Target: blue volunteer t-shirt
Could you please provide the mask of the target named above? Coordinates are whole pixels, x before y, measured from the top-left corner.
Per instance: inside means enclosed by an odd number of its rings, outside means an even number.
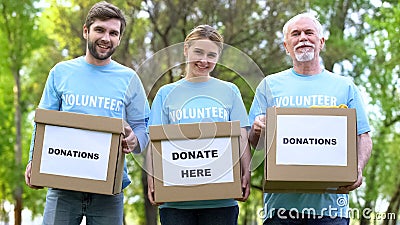
[[[138,76],[133,70],[118,63],[112,60],[109,64],[102,66],[98,66],[87,63],[84,56],[59,63],[52,68],[47,79],[43,93],[38,108],[102,116],[117,118],[124,118],[132,128],[138,139],[141,150],[146,146],[148,141],[147,128],[147,122],[150,111],[143,86]],[[131,182],[128,176],[126,162],[124,164],[123,189]],[[33,137],[30,148],[30,160],[32,159],[33,145]]]
[[[280,107],[300,107],[307,108],[311,106],[336,106],[343,104],[356,109],[357,123],[357,135],[370,131],[370,128],[365,110],[363,101],[358,89],[350,79],[324,70],[319,74],[309,76],[297,74],[292,68],[278,73],[270,75],[264,78],[257,88],[253,102],[249,112],[249,118],[250,124],[253,124],[256,116],[266,113],[266,109],[273,106]],[[318,215],[348,217],[348,194],[316,194],[294,193],[264,193],[264,207],[266,218],[270,217],[280,209],[290,210],[291,209],[310,214]]]
[[[166,85],[160,88],[155,97],[151,107],[151,112],[149,121],[149,125],[176,124],[203,122],[215,122],[240,121],[240,127],[248,127],[249,125],[247,114],[240,92],[236,85],[215,78],[211,78],[205,82],[190,82],[185,79],[182,79],[174,83]],[[220,200],[187,201],[183,202],[169,202],[159,206],[162,207],[186,209],[201,208],[213,208],[234,206],[238,203],[233,199],[224,199]]]

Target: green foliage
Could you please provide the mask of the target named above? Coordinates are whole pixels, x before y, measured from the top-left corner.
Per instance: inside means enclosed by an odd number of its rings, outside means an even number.
[[[398,171],[400,165],[399,160],[400,155],[398,151],[399,131],[398,127],[400,119],[399,70],[400,70],[398,63],[399,59],[399,49],[400,45],[399,40],[396,34],[399,30],[398,25],[400,21],[400,7],[398,3],[387,7],[381,7],[374,16],[369,18],[368,21],[371,26],[371,33],[367,38],[365,44],[368,55],[363,55],[362,60],[363,65],[365,65],[366,77],[364,81],[370,97],[372,106],[371,115],[371,119],[374,129],[373,142],[374,140],[374,148],[370,162],[367,168],[365,194],[365,199],[374,203],[379,197],[389,201],[391,197],[395,192],[400,182],[398,178],[393,171]]]
[[[1,57],[5,60],[1,60],[0,67],[1,74],[0,79],[1,92],[0,110],[2,117],[0,143],[2,147],[0,154],[1,163],[0,168],[1,177],[0,182],[2,193],[1,199],[12,203],[21,196],[15,195],[15,191],[21,189],[25,186],[23,176],[27,159],[27,155],[22,154],[20,145],[16,144],[18,139],[22,140],[20,144],[24,148],[28,149],[30,138],[22,138],[31,135],[27,133],[31,128],[30,124],[26,123],[24,119],[28,114],[25,100],[21,100],[29,94],[21,94],[22,87],[29,84],[21,84],[21,77],[24,77],[25,64],[30,58],[33,50],[39,48],[40,45],[45,42],[45,38],[39,31],[36,18],[40,13],[39,8],[35,7],[36,2],[34,0],[14,1],[1,1],[0,3],[0,10],[1,14],[0,21],[0,41]],[[14,118],[15,114],[23,115],[20,123]],[[21,136],[17,137],[19,129],[21,132]],[[16,215],[20,213],[19,208],[15,212]]]
[[[390,202],[389,207],[396,210],[395,204],[399,203],[393,198],[399,186],[400,182],[394,171],[398,171],[399,167],[399,157],[398,148],[399,134],[398,123],[400,119],[399,112],[399,73],[398,59],[400,43],[394,32],[398,32],[398,24],[400,16],[398,2],[391,5],[386,3],[372,13],[364,14],[363,18],[365,22],[364,29],[359,33],[365,33],[364,44],[364,50],[357,52],[357,57],[353,57],[352,65],[354,66],[353,75],[358,83],[362,85],[360,88],[367,93],[369,103],[370,121],[373,128],[372,135],[374,145],[371,158],[364,172],[364,183],[363,187],[356,191],[356,197],[353,205],[362,209],[366,207],[381,211],[384,209],[379,204],[377,199]],[[368,224],[371,221],[360,221]]]
[[[146,224],[145,218],[144,199],[143,191],[142,186],[142,178],[143,158],[141,155],[135,155],[131,154],[126,156],[127,164],[128,162],[129,173],[132,183],[124,190],[125,198],[125,205],[126,219],[131,221],[135,224]]]
[[[12,110],[12,93],[13,81],[12,76],[8,76],[0,75],[0,118],[2,118],[0,121],[0,142],[2,147],[0,151],[0,158],[1,162],[0,171],[0,187],[2,190],[0,196],[1,199],[5,199],[11,202],[11,188],[9,184],[9,179],[3,179],[9,177],[11,172],[9,168],[13,168],[13,144],[14,138],[8,134],[10,130],[12,130],[14,124],[13,123],[12,114],[8,113]],[[7,70],[3,67],[1,69],[0,74],[6,74]]]

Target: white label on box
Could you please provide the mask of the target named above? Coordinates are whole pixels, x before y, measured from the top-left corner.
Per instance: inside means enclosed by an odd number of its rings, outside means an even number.
[[[204,184],[234,182],[233,174],[232,151],[231,138],[227,137],[222,138],[213,138],[190,140],[169,140],[161,141],[162,153],[163,181],[165,186],[186,186]]]
[[[42,153],[40,169],[40,173],[58,175],[96,180],[106,181],[108,166],[108,161],[110,153],[111,141],[112,134],[104,132],[85,130],[58,126],[46,125],[45,128]]]
[[[347,116],[330,116],[308,115],[277,115],[276,146],[276,165],[307,165],[340,166],[347,166]]]

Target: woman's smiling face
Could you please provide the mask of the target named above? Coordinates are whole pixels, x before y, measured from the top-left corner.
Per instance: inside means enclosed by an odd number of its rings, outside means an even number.
[[[210,72],[214,69],[220,55],[220,49],[217,44],[210,40],[205,38],[205,39],[194,40],[189,43],[185,44],[184,51],[185,56],[188,64],[188,71],[186,78],[189,79],[191,78],[209,76]]]

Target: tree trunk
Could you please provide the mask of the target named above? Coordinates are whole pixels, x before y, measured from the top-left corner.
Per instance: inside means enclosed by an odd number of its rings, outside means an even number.
[[[347,0],[341,0],[339,1],[335,1],[333,8],[334,6],[335,8],[335,12],[330,19],[332,21],[331,25],[329,29],[330,37],[332,39],[336,38],[337,39],[343,39],[346,21],[347,16],[351,1]],[[324,65],[327,70],[332,71],[334,66],[334,64],[338,62],[338,60],[343,60],[343,52],[342,54],[332,55],[330,56],[332,57],[325,57],[324,60]]]
[[[16,134],[14,147],[15,155],[15,164],[17,171],[22,171],[23,166],[22,165],[22,153],[21,130],[21,117],[20,99],[21,93],[20,76],[19,72],[20,68],[16,67],[13,71],[14,77],[14,94],[15,124]],[[21,217],[22,211],[22,198],[23,186],[22,188],[23,180],[23,176],[18,174],[17,179],[16,185],[14,191],[14,198],[15,202],[14,209],[14,217],[15,225],[21,225],[22,221]]]
[[[386,215],[387,219],[391,220],[390,221],[390,225],[396,225],[397,223],[398,213],[400,209],[400,198],[398,198],[397,201],[395,211],[394,209],[392,213],[387,213]]]
[[[397,186],[397,188],[394,194],[391,198],[389,202],[389,204],[385,214],[386,215],[382,223],[382,225],[395,225],[397,221],[396,216],[392,218],[391,215],[397,215],[398,210],[399,212],[400,202],[400,182]]]
[[[15,221],[14,225],[20,225],[22,224],[22,220],[21,216],[22,212],[22,187],[18,186],[14,192],[14,198],[15,202],[14,209],[14,221]]]
[[[368,181],[366,189],[366,193],[370,192],[368,191],[376,189],[375,184],[376,184],[375,179],[376,175],[375,170],[376,172],[377,162],[373,160],[373,164],[371,166],[371,171],[373,171],[373,172],[369,174]],[[371,214],[365,216],[364,213],[361,213],[360,218],[360,225],[369,225],[371,221],[370,218]],[[367,210],[371,213],[372,205],[372,199],[366,197],[364,207],[363,206],[361,212],[365,212],[365,209],[369,209]]]
[[[360,218],[360,225],[369,225],[370,223],[370,219],[369,219],[362,214]],[[371,201],[366,201],[362,211],[363,213],[364,209],[371,209],[372,203],[371,205]],[[368,216],[370,216],[369,214]]]
[[[157,225],[157,207],[153,206],[149,201],[147,197],[148,190],[147,187],[147,174],[145,170],[143,168],[142,171],[142,185],[145,203],[145,207],[146,225]]]

